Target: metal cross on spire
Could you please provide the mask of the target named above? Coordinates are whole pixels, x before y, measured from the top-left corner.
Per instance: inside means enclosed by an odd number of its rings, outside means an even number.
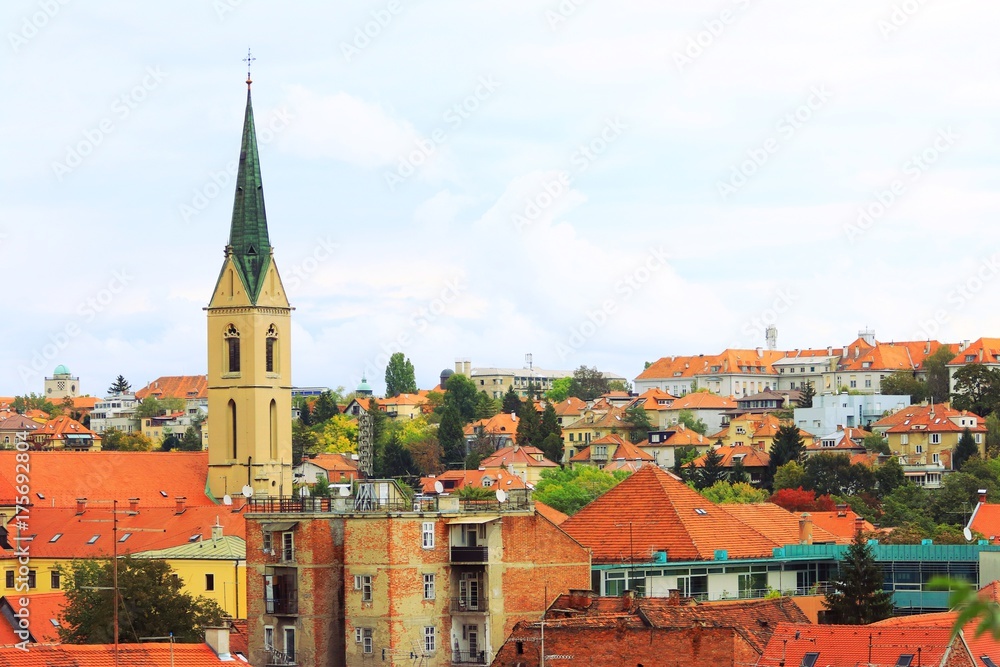
[[[251,75],[251,67],[252,63],[257,59],[252,55],[250,48],[248,48],[247,58],[241,60],[246,63],[248,71],[247,76],[247,82],[248,88],[252,82]]]

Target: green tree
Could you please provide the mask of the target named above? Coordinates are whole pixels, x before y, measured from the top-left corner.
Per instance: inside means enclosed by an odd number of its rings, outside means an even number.
[[[562,429],[553,403],[551,401],[546,403],[545,409],[542,414],[540,430],[542,441],[554,434],[562,441]]]
[[[952,395],[952,406],[958,410],[967,410],[981,416],[987,415],[997,410],[1000,405],[1000,369],[989,368],[979,363],[970,363],[956,371],[954,375],[955,385],[955,391]]]
[[[901,465],[896,457],[891,457],[874,471],[877,490],[880,496],[884,497],[891,493],[905,483],[905,477],[903,469]]]
[[[634,404],[626,409],[622,421],[623,426],[627,429],[628,437],[633,444],[641,442],[647,438],[649,431],[653,430],[648,414],[641,404]]]
[[[152,396],[148,396],[137,405],[135,416],[141,419],[154,417],[167,413],[172,413],[182,411],[186,408],[186,403],[184,399],[177,397],[167,397],[157,398]]]
[[[303,458],[313,455],[320,450],[316,434],[308,428],[304,426],[299,422],[293,422],[292,427],[292,462],[293,466],[297,466],[302,463]]]
[[[890,452],[887,439],[882,435],[878,433],[870,433],[863,438],[863,445],[868,452],[871,452],[888,455]]]
[[[985,418],[986,436],[985,441],[986,454],[988,458],[995,458],[1000,455],[1000,418],[995,411]]]
[[[29,394],[15,397],[12,403],[12,408],[19,414],[23,414],[30,410],[39,410],[46,413],[52,418],[62,413],[62,409],[47,399],[34,393]]]
[[[707,426],[704,421],[699,418],[696,418],[693,411],[687,409],[683,409],[679,411],[677,418],[679,423],[683,424],[686,428],[704,436],[707,431]]]
[[[312,412],[312,421],[316,424],[320,424],[341,413],[336,401],[334,394],[329,390],[324,390],[316,400]],[[377,409],[372,398],[372,407]]]
[[[882,511],[881,524],[885,526],[900,527],[910,525],[916,525],[926,533],[933,529],[934,523],[929,512],[929,498],[927,490],[911,482],[905,482],[882,498]]]
[[[778,491],[784,489],[796,489],[804,487],[806,483],[806,473],[804,467],[797,461],[790,461],[777,468],[773,477],[773,490]]]
[[[115,428],[107,428],[102,435],[102,450],[111,451],[151,451],[153,448],[153,443],[151,439],[139,431],[127,433]]]
[[[774,475],[778,468],[791,461],[800,461],[804,452],[804,442],[798,428],[793,424],[787,424],[779,427],[774,437],[770,453],[770,458],[767,479],[769,487],[773,484]]]
[[[383,478],[404,478],[417,476],[417,468],[410,453],[402,444],[398,433],[394,431],[390,434],[389,439],[375,463],[376,476]]]
[[[453,406],[447,405],[442,409],[441,420],[438,430],[438,437],[443,453],[443,459],[446,464],[462,463],[466,457],[466,449],[462,418],[457,408]]]
[[[875,476],[873,471],[863,464],[852,464],[848,455],[823,452],[806,458],[803,466],[806,473],[806,481],[805,488],[814,490],[817,495],[857,495],[871,492],[875,486]]]
[[[925,358],[923,366],[927,373],[927,395],[936,403],[944,403],[950,399],[950,372],[947,365],[954,357],[955,353],[949,345],[941,345],[934,353]]]
[[[727,479],[728,482],[734,485],[744,483],[750,484],[750,476],[745,467],[741,459],[735,459],[731,464]]]
[[[448,378],[445,384],[446,391],[442,408],[452,407],[456,409],[463,425],[473,421],[475,417],[478,391],[473,381],[465,376],[457,373]]]
[[[734,483],[721,479],[711,486],[700,491],[705,498],[717,504],[747,504],[767,502],[769,497],[766,490],[759,489],[746,482],[738,482]]]
[[[302,401],[299,407],[299,423],[307,427],[313,425],[314,422],[312,409],[308,401]]]
[[[905,370],[900,370],[892,373],[881,380],[880,385],[880,392],[885,395],[902,395],[909,396],[912,403],[919,403],[925,400],[927,396],[927,386],[925,382],[915,377],[913,371]]]
[[[604,376],[596,367],[590,368],[582,364],[579,368],[574,371],[569,390],[569,395],[579,397],[581,400],[588,401],[594,400],[609,392],[609,382]]]
[[[160,445],[160,449],[163,451],[172,451],[170,450],[178,449],[181,441],[176,435],[171,433],[164,437],[164,438]]]
[[[796,403],[796,407],[801,408],[813,408],[813,400],[816,394],[812,381],[806,381],[800,391],[800,395]]]
[[[955,470],[961,470],[967,460],[979,454],[979,450],[971,433],[969,428],[965,428],[962,433],[953,455],[952,465]]]
[[[417,389],[413,364],[406,358],[402,352],[397,352],[391,355],[385,371],[386,397],[394,397],[404,393],[416,393]]]
[[[317,474],[317,479],[316,483],[312,485],[311,495],[318,497],[329,497],[331,488],[328,480],[325,474]]]
[[[564,444],[562,438],[557,434],[551,433],[542,440],[540,446],[546,459],[561,464],[564,452]]]
[[[505,393],[502,400],[502,409],[505,414],[519,414],[522,406],[522,402],[519,396],[513,389],[512,385],[509,385],[508,389]]]
[[[590,466],[580,466],[576,468],[568,468],[549,469],[543,472],[540,480],[533,494],[533,498],[562,512],[571,515],[596,498],[625,479],[628,475],[626,471],[619,470],[612,473]]]
[[[977,500],[978,496],[978,489],[982,487],[982,481],[966,471],[944,475],[941,486],[930,496],[929,513],[935,524],[941,524],[966,525]],[[966,467],[971,467],[971,460]]]
[[[674,454],[674,464],[672,469],[674,474],[680,478],[685,479],[688,471],[687,467],[692,461],[698,457],[698,452],[695,446],[688,445],[682,446],[676,448]]]
[[[119,374],[114,382],[110,386],[107,393],[112,395],[116,394],[128,394],[131,390],[131,384],[125,379],[123,375]]]
[[[572,377],[566,377],[553,380],[551,389],[545,393],[545,398],[549,401],[555,403],[560,403],[564,401],[569,397],[569,393],[572,383]]]
[[[608,389],[610,392],[619,391],[631,394],[632,392],[632,385],[626,380],[610,380],[608,383]]]
[[[704,458],[704,465],[699,468],[692,477],[696,488],[700,491],[710,487],[720,481],[724,481],[726,477],[726,471],[722,464],[723,458],[717,448],[722,443],[716,443],[716,446],[709,449]]]
[[[839,575],[832,580],[832,588],[827,594],[823,604],[827,611],[827,621],[831,623],[851,625],[867,625],[892,616],[893,606],[891,593],[883,590],[883,574],[875,559],[871,548],[860,531],[856,535],[843,560],[840,564]]]
[[[135,558],[127,554],[118,561],[119,636],[123,642],[138,643],[140,638],[172,635],[179,643],[202,643],[204,627],[220,625],[224,612],[215,601],[201,596],[195,597],[181,590],[184,582],[173,573],[165,560]],[[66,604],[62,612],[59,633],[62,642],[76,644],[107,644],[114,640],[114,594],[112,590],[112,562],[105,560],[74,560],[63,572],[67,583]]]
[[[352,453],[357,451],[359,422],[348,415],[338,413],[310,428],[311,432],[316,436],[315,444],[317,453],[323,452],[328,453]]]
[[[490,397],[484,392],[478,392],[476,406],[474,415],[475,419],[487,419],[493,417],[498,413],[500,406],[498,401]]]
[[[517,422],[517,428],[516,433],[518,445],[523,447],[528,446],[537,446],[542,442],[541,423],[541,419],[537,411],[534,400],[529,396],[526,401]]]

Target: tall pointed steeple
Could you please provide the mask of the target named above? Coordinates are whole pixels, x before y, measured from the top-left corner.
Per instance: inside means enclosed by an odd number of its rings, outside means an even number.
[[[258,152],[250,91],[250,81],[248,77],[248,91],[231,226],[227,253],[231,253],[246,291],[252,303],[256,304],[271,257],[271,247],[269,241]]]

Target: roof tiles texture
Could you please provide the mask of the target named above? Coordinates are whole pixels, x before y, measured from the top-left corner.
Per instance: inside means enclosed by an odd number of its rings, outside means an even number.
[[[29,652],[10,646],[0,648],[0,667],[112,667],[116,664],[130,667],[203,667],[239,664],[231,659],[227,661],[222,660],[205,644],[142,643],[138,644],[121,644],[118,651],[119,659],[116,663],[113,645],[31,645]]]
[[[924,667],[943,664],[951,643],[950,628],[939,626],[926,627],[817,625],[781,623],[771,637],[758,663],[758,667],[777,667],[782,664],[792,666],[801,665],[805,653],[819,653],[815,664],[825,667],[855,667],[859,664],[890,667],[897,664],[901,655],[914,655],[912,665],[918,664],[915,655],[920,648],[920,664]]]
[[[200,399],[207,398],[207,390],[208,384],[207,375],[197,375],[195,376],[165,376],[161,377],[135,392],[136,399],[142,400],[149,396],[159,398],[172,397],[184,399]]]

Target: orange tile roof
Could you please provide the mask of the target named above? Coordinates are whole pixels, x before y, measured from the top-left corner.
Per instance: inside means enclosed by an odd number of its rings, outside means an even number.
[[[563,426],[564,429],[582,428],[605,429],[622,429],[624,426],[622,421],[625,415],[625,409],[620,407],[610,406],[604,414],[595,413],[593,417],[593,421],[589,421],[587,416]]]
[[[107,501],[116,499],[121,503],[127,503],[129,498],[138,497],[144,506],[173,506],[175,496],[186,496],[188,505],[215,505],[206,494],[208,470],[208,452],[104,452],[31,451],[31,501],[37,505],[71,506],[79,498]],[[15,481],[15,450],[0,451],[0,476],[11,486]],[[1,495],[4,485],[0,485]],[[0,498],[4,502],[10,498]]]
[[[569,459],[574,462],[587,462],[591,461],[592,446],[601,445],[607,446],[609,454],[607,458],[609,462],[618,460],[625,461],[645,461],[654,462],[656,458],[642,450],[636,445],[616,434],[609,434],[598,439],[594,440],[577,454]]]
[[[972,413],[962,412],[952,409],[948,403],[930,405],[913,405],[905,407],[872,423],[872,428],[889,428],[903,423],[908,420],[929,418],[929,414],[933,411],[936,417],[953,417],[965,414],[972,415]]]
[[[942,665],[951,644],[950,628],[939,626],[907,627],[874,625],[870,626],[820,625],[781,623],[770,638],[756,667],[777,667],[781,665],[800,665],[806,652],[819,653],[817,665],[833,667],[855,667],[862,664],[895,665],[902,654],[916,654],[919,646],[922,665]]]
[[[730,397],[724,397],[708,392],[694,392],[681,397],[675,400],[669,408],[671,410],[678,411],[684,409],[693,410],[724,409],[736,409],[739,405]]]
[[[978,621],[974,620],[967,623],[960,631],[961,637],[970,652],[975,667],[987,667],[981,656],[989,656],[996,665],[1000,657],[1000,642],[989,631],[976,635]],[[958,613],[953,611],[894,617],[872,624],[872,627],[920,628],[925,627],[941,627],[951,630],[958,617]],[[987,589],[981,589],[980,594],[986,593],[988,597],[990,593]]]
[[[568,515],[537,500],[533,502],[537,513],[543,516],[557,526],[565,522],[569,517]]]
[[[352,459],[349,454],[331,453],[319,453],[311,458],[303,459],[303,463],[308,462],[318,466],[329,472],[333,472],[352,473],[356,475],[358,471],[358,463]]]
[[[576,397],[571,396],[564,401],[553,404],[557,416],[579,416],[587,406],[586,402]]]
[[[558,467],[558,464],[544,458],[544,453],[538,448],[531,446],[520,447],[517,444],[499,449],[481,462],[479,467],[490,468],[505,467],[509,465],[525,465],[529,467]]]
[[[801,514],[793,513],[773,503],[755,503],[753,504],[724,504],[722,508],[750,527],[776,543],[783,545],[800,543],[800,526]],[[813,521],[812,540],[814,544],[829,544],[842,543],[838,537],[819,526]]]
[[[646,445],[649,446],[706,446],[712,444],[714,441],[692,430],[687,428],[681,423],[668,429],[672,434],[665,440],[655,445]]]
[[[1000,338],[979,338],[968,346],[966,349],[959,352],[956,346],[952,349],[957,353],[949,363],[949,365],[963,365],[967,363],[982,363],[993,364],[1000,363]],[[974,357],[972,362],[966,360],[970,356]]]
[[[735,462],[735,458],[742,456],[742,462],[744,467],[748,468],[767,467],[769,464],[769,454],[765,451],[749,445],[738,445],[734,446],[725,446],[714,450],[722,456],[721,466],[726,467],[732,467]],[[704,467],[707,454],[695,458],[690,464],[696,467]]]
[[[668,473],[654,466],[644,466],[628,478],[586,506],[562,525],[563,530],[593,551],[593,563],[616,563],[633,558],[646,562],[651,560],[653,552],[667,550],[669,560],[713,559],[716,549],[727,549],[730,558],[737,558],[770,556],[774,547],[780,546],[747,526]],[[630,541],[629,523],[633,528]]]
[[[87,412],[93,410],[96,404],[100,399],[96,397],[86,396],[73,397],[73,409],[78,411]]]
[[[185,399],[202,399],[207,398],[207,375],[198,375],[194,376],[165,376],[161,377],[134,393],[137,399],[142,400],[149,396],[153,396],[157,398],[171,397]]]
[[[978,503],[975,509],[969,525],[970,529],[979,533],[988,539],[992,543],[1000,543],[1000,504],[990,503]]]
[[[382,406],[403,405],[422,405],[428,402],[429,399],[424,395],[403,393],[393,397],[375,399],[378,405]]]
[[[66,603],[66,595],[63,591],[49,593],[33,594],[28,597],[29,625],[28,630],[31,635],[30,643],[59,643],[58,626],[53,624],[52,620],[59,621]],[[11,623],[11,619],[5,612],[0,614],[0,646],[23,641],[14,633],[15,629]],[[20,610],[19,596],[15,595],[0,598],[0,608],[9,606],[16,611]]]
[[[510,436],[513,442],[516,442],[517,420],[515,415],[507,413],[499,413],[493,417],[481,419],[473,422],[464,427],[463,432],[467,436],[476,434],[476,429],[481,428],[484,433],[491,435],[497,435],[502,434]]]
[[[89,429],[79,422],[66,416],[59,416],[48,421],[34,433],[37,435],[43,435],[50,440],[59,440],[64,439],[68,435],[87,435],[96,436],[97,434]]]
[[[86,645],[60,644],[56,645],[39,644],[30,646],[29,652],[11,646],[0,647],[0,667],[111,667],[116,664],[113,644],[100,644]],[[124,667],[213,667],[240,664],[231,659],[225,661],[219,658],[207,644],[155,643],[120,644],[118,650],[118,663]]]
[[[187,545],[196,534],[208,543],[211,539],[213,525],[218,521],[223,527],[223,534],[246,539],[245,520],[242,513],[225,506],[201,507],[187,507],[178,515],[173,508],[157,507],[153,508],[143,507],[140,501],[137,514],[126,513],[129,505],[119,506],[118,523],[118,552],[122,554]],[[100,506],[89,505],[83,514],[76,514],[76,507],[36,507],[31,511],[27,529],[19,531],[21,536],[36,536],[28,543],[32,557],[65,559],[107,557],[113,553],[114,528],[111,522],[102,520],[111,518],[111,505],[104,504]],[[14,550],[1,550],[0,560],[16,559],[17,555]],[[12,542],[18,531],[12,518],[7,526]],[[100,536],[91,543],[94,536]]]
[[[835,535],[839,543],[846,544],[853,541],[857,525],[856,520],[860,516],[848,508],[842,511],[815,511],[809,512],[815,526],[823,529]],[[874,525],[864,519],[862,529],[869,532],[876,530]]]
[[[422,477],[420,481],[423,494],[433,495],[437,493],[435,486],[437,482],[441,483],[446,493],[468,487],[510,490],[526,488],[525,484],[518,476],[504,470],[496,468],[468,470],[450,470],[436,476]]]
[[[930,432],[961,432],[968,428],[972,432],[986,432],[983,418],[967,411],[959,411],[951,409],[947,404],[932,406],[910,406],[875,424],[880,425],[887,419],[894,418],[895,423],[887,429],[886,433],[907,433],[916,430]],[[975,419],[977,425],[973,427],[966,427],[952,420],[970,416]],[[897,417],[904,412],[902,419]]]

